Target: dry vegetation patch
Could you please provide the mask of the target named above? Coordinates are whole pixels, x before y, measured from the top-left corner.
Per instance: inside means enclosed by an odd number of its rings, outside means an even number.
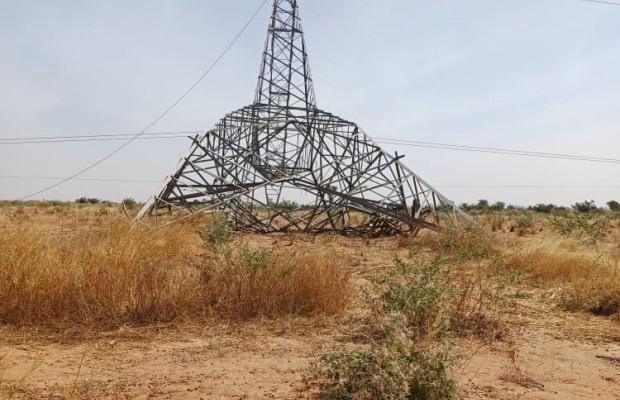
[[[310,331],[318,338],[308,354],[316,354],[319,348],[335,346],[316,358],[304,389],[326,399],[448,399],[458,397],[454,372],[463,364],[463,343],[473,343],[481,348],[502,347],[517,336],[509,327],[552,330],[578,319],[590,333],[596,323],[614,324],[606,319],[541,306],[540,299],[553,299],[566,310],[605,315],[618,314],[620,299],[620,276],[614,238],[620,237],[615,221],[605,226],[606,216],[574,217],[570,215],[556,217],[530,212],[496,212],[485,214],[480,225],[466,225],[439,233],[422,232],[420,237],[373,240],[326,235],[321,237],[236,235],[222,217],[194,219],[156,231],[128,224],[119,206],[111,204],[15,204],[0,205],[0,323],[7,331],[56,332],[66,329],[100,332],[105,343],[112,332],[158,329],[188,332],[195,326],[219,336],[229,321],[241,330],[265,323],[273,330],[262,334],[278,339],[292,319],[300,326],[294,334],[304,337]],[[496,368],[495,381],[534,388],[542,387],[523,372],[512,354]],[[0,354],[0,385],[6,361]],[[299,362],[310,362],[310,356],[305,354]],[[502,363],[509,360],[509,369],[501,370]],[[110,393],[125,389],[110,387]],[[245,340],[254,341],[253,333]]]
[[[558,249],[548,249],[540,247],[520,251],[507,259],[506,268],[511,271],[523,273],[538,285],[556,290],[559,303],[566,309],[574,311],[586,311],[598,315],[610,316],[620,312],[620,268],[617,262],[601,255],[592,256],[586,251],[572,253]]]
[[[238,319],[291,315],[334,314],[342,311],[347,304],[350,288],[349,273],[331,260],[324,257],[311,257],[285,253],[277,254],[235,246],[214,248],[202,245],[196,232],[182,225],[154,231],[123,223],[113,223],[107,227],[78,234],[51,235],[26,229],[17,229],[0,236],[0,320],[1,324],[37,326],[58,326],[73,324],[88,326],[113,327],[130,324],[162,323],[180,320],[202,320],[216,317]]]

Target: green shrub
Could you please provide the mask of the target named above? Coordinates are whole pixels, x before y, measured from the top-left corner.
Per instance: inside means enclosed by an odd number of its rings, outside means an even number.
[[[582,240],[587,244],[592,245],[597,245],[599,240],[605,236],[609,227],[609,221],[607,218],[593,214],[579,213],[581,214],[554,215],[549,218],[549,222],[553,230],[557,233],[563,236],[576,238]]]
[[[449,377],[448,370],[452,360],[446,354],[417,351],[411,346],[403,346],[397,343],[392,343],[387,346],[376,346],[364,351],[333,351],[322,356],[312,367],[314,374],[312,378],[320,381],[319,385],[320,391],[319,398],[326,400],[446,400],[453,399],[455,395],[456,383]]]
[[[326,353],[312,364],[309,382],[319,386],[319,398],[326,400],[369,400],[380,399],[413,400],[447,400],[455,398],[456,384],[448,373],[453,361],[449,344],[453,337],[460,334],[487,336],[491,331],[498,332],[498,326],[488,314],[489,308],[500,303],[496,297],[489,296],[480,285],[468,278],[457,279],[440,259],[424,265],[411,266],[402,260],[397,258],[395,271],[384,280],[373,282],[374,291],[368,294],[374,313],[378,318],[375,339],[367,349],[350,351],[336,350]]]
[[[227,219],[221,215],[213,215],[211,222],[211,226],[208,228],[199,228],[199,236],[205,244],[212,246],[216,246],[228,243],[234,240],[234,233]]]
[[[497,250],[493,243],[492,239],[484,230],[481,226],[474,224],[467,224],[458,228],[454,227],[450,227],[443,232],[439,242],[439,249],[450,254],[455,254],[461,261],[481,259],[487,258],[497,253]]]
[[[495,318],[496,311],[502,304],[501,295],[489,289],[480,276],[460,275],[455,273],[439,258],[425,264],[411,265],[397,258],[395,271],[382,281],[374,282],[376,290],[379,294],[381,312],[388,315],[400,315],[410,334],[419,339],[431,337],[442,339],[457,336],[475,336],[485,339],[493,339],[501,336],[502,330],[499,321]]]
[[[384,281],[376,284],[381,292],[382,311],[387,314],[398,313],[403,315],[409,327],[415,331],[416,336],[422,336],[436,329],[444,330],[443,323],[440,314],[446,294],[446,285],[447,271],[439,259],[419,269],[413,268],[402,260],[396,259],[397,268],[394,273]]]
[[[517,218],[515,228],[518,235],[522,236],[531,231],[534,226],[534,219],[531,213],[524,213]]]

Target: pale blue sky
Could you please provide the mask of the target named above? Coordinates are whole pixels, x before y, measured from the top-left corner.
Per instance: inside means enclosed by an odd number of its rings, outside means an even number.
[[[620,7],[573,0],[341,0],[300,0],[300,4],[319,107],[360,124],[370,136],[620,158]],[[132,0],[0,0],[0,138],[14,137],[132,133],[140,131],[177,98],[207,68],[257,8],[260,0]],[[568,204],[592,198],[600,205],[613,198],[620,200],[620,188],[513,189],[449,187],[457,185],[496,186],[620,186],[620,165],[468,153],[386,145],[388,150],[406,154],[406,164],[458,204],[483,198],[526,205],[541,202]],[[206,130],[226,113],[252,102],[271,5],[265,7],[236,46],[192,94],[151,131]],[[0,145],[0,198],[15,199],[49,185],[50,181],[3,179],[1,175],[68,176],[116,148],[120,142],[93,142],[87,144]],[[138,141],[107,162],[86,174],[85,178],[163,180],[189,148],[187,139],[160,141]],[[77,182],[68,183],[39,197],[50,199],[73,199],[82,196],[119,200],[127,196],[145,201],[160,185]]]

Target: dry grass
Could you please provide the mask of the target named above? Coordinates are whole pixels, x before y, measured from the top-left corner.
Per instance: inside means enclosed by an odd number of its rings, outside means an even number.
[[[500,377],[500,379],[506,382],[510,382],[523,387],[529,389],[535,388],[540,390],[544,390],[544,385],[534,379],[523,372],[521,368],[517,364],[516,360],[517,354],[515,350],[511,350],[509,353],[510,364],[506,367],[504,373]]]
[[[351,296],[350,274],[345,270],[335,265],[332,260],[321,254],[312,256],[304,255],[292,257],[288,253],[273,254],[263,251],[254,251],[243,247],[240,252],[223,251],[213,259],[205,262],[199,266],[200,272],[201,291],[205,294],[204,300],[209,307],[220,316],[228,319],[232,318],[275,317],[282,315],[311,315],[319,312],[332,315],[343,312]]]
[[[547,249],[539,247],[539,248],[528,249],[518,252],[510,258],[506,265],[510,270],[524,272],[528,277],[537,281],[559,283],[577,279],[593,270],[593,260],[585,255],[571,253],[557,249]]]
[[[479,260],[491,257],[500,253],[501,249],[494,236],[480,225],[472,224],[467,224],[458,228],[454,227],[450,227],[438,233],[432,232],[425,232],[415,239],[414,244],[430,250],[445,257],[452,257],[458,262],[462,262],[472,260]]]
[[[620,269],[617,261],[600,255],[593,257],[583,253],[571,253],[561,249],[535,248],[519,252],[508,259],[506,266],[511,271],[524,272],[528,278],[532,279],[539,285],[558,289],[560,303],[567,309],[577,311],[587,311],[599,315],[612,315],[620,312]]]
[[[2,386],[4,379],[5,369],[6,371],[8,360],[8,355],[6,354],[0,354],[0,387]]]
[[[333,314],[343,310],[348,300],[349,274],[327,258],[319,257],[312,258],[287,254],[257,257],[258,252],[210,249],[201,244],[196,233],[181,225],[155,231],[130,226],[126,223],[114,223],[105,228],[78,234],[52,235],[25,229],[17,229],[0,236],[0,324],[23,326],[60,326],[69,324],[86,326],[113,327],[128,324],[163,323],[186,319],[197,320],[217,317],[236,319],[290,315]]]

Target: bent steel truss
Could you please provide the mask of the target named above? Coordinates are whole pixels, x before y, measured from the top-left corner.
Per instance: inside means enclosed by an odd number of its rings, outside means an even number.
[[[227,115],[212,129],[201,136],[195,137],[187,156],[183,158],[158,194],[150,199],[138,215],[139,219],[151,216],[169,222],[185,218],[198,212],[223,211],[229,215],[236,229],[268,233],[298,231],[317,233],[322,232],[379,235],[389,235],[426,228],[435,229],[447,221],[455,221],[460,211],[454,204],[425,182],[402,163],[402,157],[386,153],[355,124],[317,108],[306,48],[296,0],[275,0],[259,77],[254,103]]]

